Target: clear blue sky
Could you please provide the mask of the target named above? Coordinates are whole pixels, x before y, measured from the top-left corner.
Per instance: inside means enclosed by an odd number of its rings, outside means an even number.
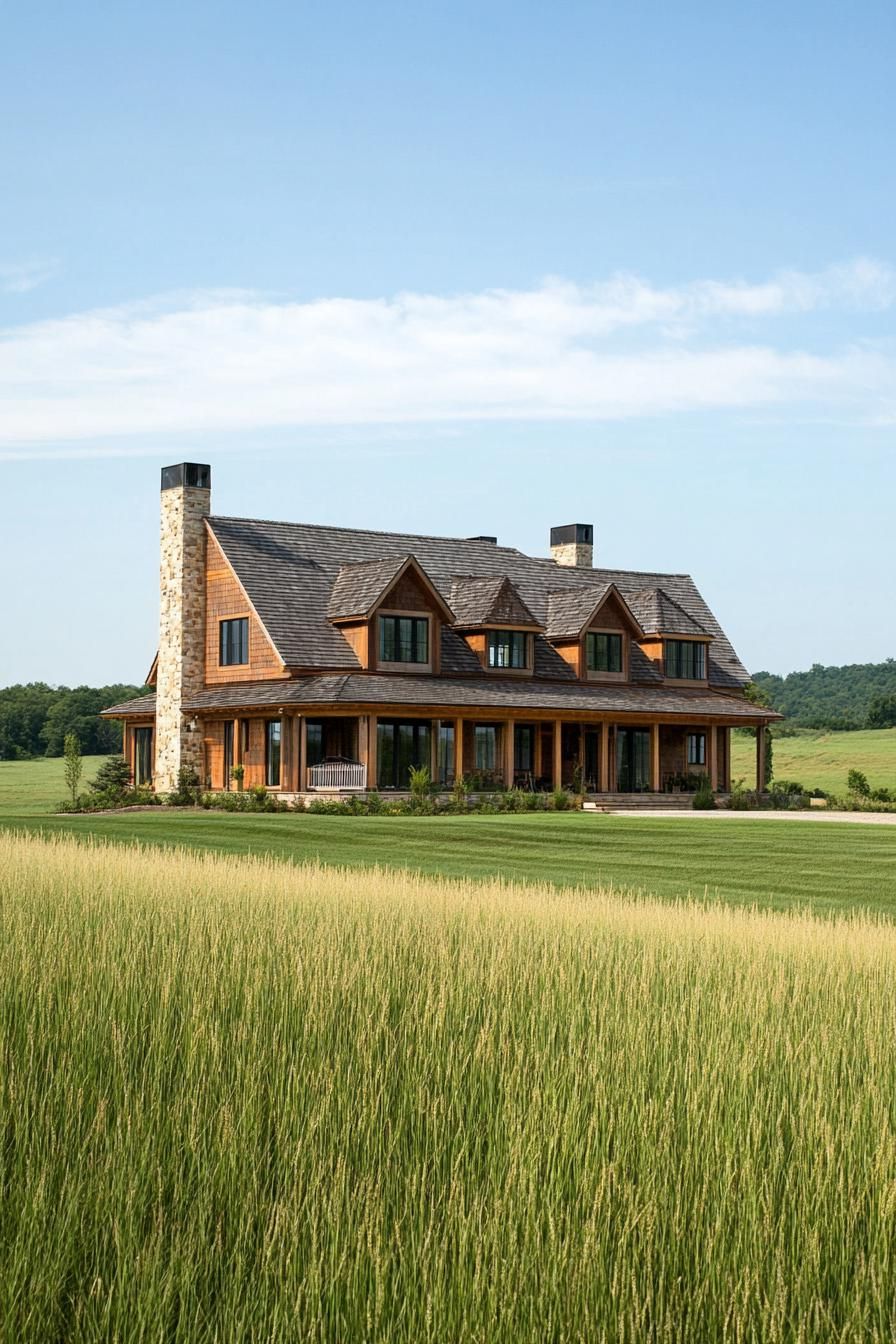
[[[893,128],[896,118],[896,8],[891,4],[513,4],[91,3],[33,3],[6,8],[0,63],[0,576],[8,639],[0,643],[0,680],[140,681],[155,649],[158,467],[185,458],[213,463],[215,511],[437,533],[497,532],[503,542],[543,553],[552,523],[594,521],[599,558],[610,565],[692,572],[750,668],[775,670],[896,655],[896,382]]]

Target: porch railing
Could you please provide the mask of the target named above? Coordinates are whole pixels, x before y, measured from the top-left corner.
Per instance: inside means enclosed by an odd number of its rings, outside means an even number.
[[[328,762],[308,768],[308,789],[324,791],[363,790],[367,788],[367,768],[365,764],[345,762]]]

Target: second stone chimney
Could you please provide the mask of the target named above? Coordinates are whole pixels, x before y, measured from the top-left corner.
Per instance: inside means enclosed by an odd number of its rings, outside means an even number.
[[[204,519],[210,512],[211,467],[203,464],[183,463],[161,469],[160,625],[156,694],[156,733],[154,786],[159,793],[175,790],[179,768],[185,766],[202,773],[202,733],[183,712],[183,703],[203,688],[205,673],[205,569],[206,535]]]
[[[551,557],[558,564],[571,567],[591,569],[593,565],[593,524],[577,523],[553,528],[550,535]]]

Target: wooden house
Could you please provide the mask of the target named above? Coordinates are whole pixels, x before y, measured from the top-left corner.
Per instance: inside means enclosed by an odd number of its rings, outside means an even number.
[[[590,523],[552,528],[549,557],[529,556],[488,536],[448,538],[215,516],[211,511],[211,471],[207,465],[183,463],[162,471],[159,649],[149,677],[155,693],[104,711],[124,721],[124,750],[137,782],[170,792],[183,765],[196,769],[204,786],[217,790],[258,785],[289,795],[369,789],[406,790],[410,768],[423,766],[444,789],[463,776],[473,787],[576,788],[593,795],[669,793],[705,772],[719,792],[730,786],[730,734],[733,727],[755,727],[757,787],[763,782],[764,725],[778,716],[747,701],[743,690],[750,678],[690,576],[595,568]]]

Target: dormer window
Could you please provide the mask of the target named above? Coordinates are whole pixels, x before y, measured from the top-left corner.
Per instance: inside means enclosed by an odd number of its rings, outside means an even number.
[[[503,669],[526,670],[529,665],[529,636],[525,631],[503,630],[493,630],[488,632],[487,649],[487,661],[489,669]]]
[[[586,637],[586,663],[588,672],[620,673],[623,671],[623,650],[621,634],[590,631]]]
[[[706,644],[702,642],[672,639],[665,639],[664,644],[665,674],[668,679],[702,681],[706,679]]]
[[[380,615],[379,620],[379,662],[386,663],[429,664],[429,620],[425,617],[389,615]]]

